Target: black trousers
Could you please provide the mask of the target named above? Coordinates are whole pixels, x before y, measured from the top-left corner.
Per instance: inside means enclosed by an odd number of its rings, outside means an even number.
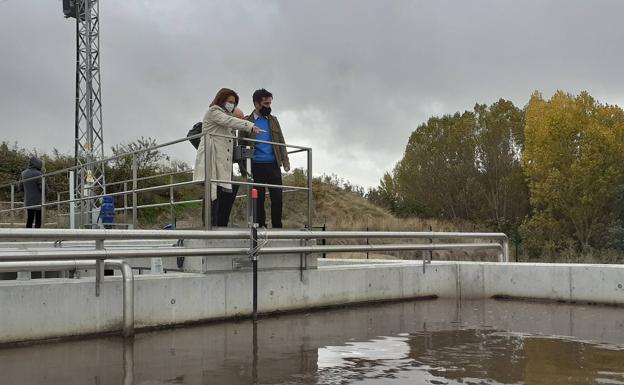
[[[34,221],[35,228],[41,228],[42,222],[42,217],[41,210],[29,209],[27,209],[27,219],[26,228],[31,228],[33,227],[33,223]]]
[[[232,185],[232,191],[230,192],[224,189],[220,186],[217,186],[217,199],[211,202],[211,222],[212,226],[227,227],[229,222],[229,219],[239,186],[237,185]],[[202,197],[202,222],[205,226],[205,203]]]
[[[252,173],[255,182],[260,183],[282,185],[282,174],[278,165],[275,161],[274,163],[252,163]],[[282,189],[276,188],[269,188],[269,192],[271,203],[271,223],[273,228],[282,228]],[[266,216],[264,204],[265,200],[266,188],[257,186],[258,194],[258,205],[257,216],[259,227],[266,227]]]

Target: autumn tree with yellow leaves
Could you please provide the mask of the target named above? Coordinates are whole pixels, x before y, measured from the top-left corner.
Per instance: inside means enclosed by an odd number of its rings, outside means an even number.
[[[523,156],[523,169],[529,185],[532,216],[521,226],[526,249],[530,254],[549,255],[568,249],[586,252],[592,249],[618,248],[622,225],[622,188],[624,181],[624,111],[616,106],[599,103],[586,92],[576,96],[558,91],[547,101],[538,93],[533,93],[526,110],[525,145]]]

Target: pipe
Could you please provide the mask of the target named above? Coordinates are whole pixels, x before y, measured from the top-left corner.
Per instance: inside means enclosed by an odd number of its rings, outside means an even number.
[[[132,160],[132,216],[132,224],[133,228],[137,228],[137,192],[136,194],[137,186],[137,181],[138,167],[136,157],[133,153]]]
[[[212,231],[192,230],[176,230],[172,231],[152,230],[88,229],[39,229],[35,230],[18,228],[19,229],[0,229],[0,241],[13,241],[23,239],[50,240],[107,239],[249,239],[249,232],[241,230],[216,230]],[[259,232],[259,236],[271,239],[315,239],[358,238],[362,239],[369,238],[421,238],[426,239],[433,238],[440,239],[463,238],[491,239],[502,240],[507,239],[505,233],[437,232],[369,231],[313,231],[267,230]]]
[[[500,257],[500,261],[503,262],[509,262],[509,240],[507,236],[505,234],[505,236],[502,240],[502,253]]]
[[[123,326],[122,333],[124,337],[131,337],[134,333],[134,282],[132,269],[128,263],[122,260],[105,260],[105,266],[119,269],[121,271],[123,282]]]
[[[82,260],[97,259],[125,259],[140,258],[163,257],[217,256],[234,255],[248,255],[250,249],[245,247],[237,248],[200,248],[190,249],[179,247],[172,247],[168,249],[140,249],[106,250],[74,250],[40,251],[35,250],[25,251],[20,251],[0,252],[0,262],[7,261],[48,261],[68,259]]]
[[[132,269],[128,263],[122,260],[104,260],[105,267],[121,270],[123,285],[123,321],[122,332],[123,336],[128,337],[134,335],[134,282]],[[81,269],[95,269],[96,265],[96,260],[72,260],[62,261],[57,260],[44,262],[38,261],[0,262],[0,272],[17,272],[38,270],[49,271],[76,270]]]
[[[421,238],[425,239],[434,238],[439,239],[462,238],[499,239],[503,239],[507,237],[504,233],[497,233],[443,232],[433,232],[429,231],[423,232],[397,231],[309,231],[269,230],[265,232],[261,232],[260,236],[268,235],[270,239],[304,239],[327,238]]]
[[[312,176],[312,149],[308,149],[307,156],[307,211],[306,215],[307,219],[307,227],[310,231],[312,229],[313,221],[312,213],[313,211],[313,198],[312,185],[313,181]]]
[[[193,230],[173,230],[169,231],[157,230],[131,230],[109,229],[30,229],[20,228],[18,229],[0,229],[0,241],[35,240],[92,240],[103,239],[107,240],[116,239],[134,240],[141,239],[236,239],[249,239],[249,232],[242,230],[217,230],[213,231]]]
[[[304,253],[313,253],[352,252],[395,251],[421,251],[462,250],[472,250],[476,249],[491,250],[501,250],[501,245],[497,243],[465,243],[463,244],[398,244],[376,245],[335,245],[313,246],[283,247],[267,247],[263,248],[258,252],[261,254],[281,254]]]
[[[158,257],[171,257],[245,255],[249,254],[250,249],[245,247],[213,248],[190,248],[172,247],[167,249],[79,250],[69,250],[39,251],[35,250],[17,251],[11,251],[4,253],[0,253],[0,261],[44,261],[68,259],[84,260],[89,259],[124,259]],[[501,245],[497,243],[464,243],[462,244],[397,244],[375,245],[336,245],[314,246],[270,247],[265,247],[259,250],[259,254],[285,254],[347,252],[388,251],[448,250],[485,249],[501,250]]]

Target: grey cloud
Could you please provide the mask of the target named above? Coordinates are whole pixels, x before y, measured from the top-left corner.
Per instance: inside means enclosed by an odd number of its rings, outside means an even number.
[[[274,110],[287,124],[284,128],[287,141],[315,148],[315,173],[333,173],[369,187],[402,156],[409,133],[431,115],[472,108],[475,102],[490,103],[503,96],[522,106],[536,88],[547,95],[558,87],[573,92],[585,89],[600,99],[611,103],[623,100],[621,71],[624,57],[619,48],[624,32],[620,19],[624,4],[616,1],[418,1],[414,0],[272,1],[219,2],[211,1],[107,1],[100,2],[105,139],[107,147],[145,135],[164,141],[180,137],[202,115],[217,89],[226,85],[239,91],[243,109],[250,111],[252,90],[263,86],[275,93]],[[12,0],[0,5],[0,82],[0,128],[3,138],[45,150],[54,147],[69,152],[73,147],[73,86],[74,36],[71,22],[61,18],[60,2]],[[189,145],[173,149],[172,156],[189,161],[193,160]]]

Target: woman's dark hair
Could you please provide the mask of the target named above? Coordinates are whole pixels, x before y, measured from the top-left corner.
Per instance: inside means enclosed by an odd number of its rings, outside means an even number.
[[[231,96],[234,96],[235,100],[235,106],[237,106],[239,102],[239,97],[236,92],[230,89],[226,88],[221,88],[223,89],[220,89],[211,103],[210,106],[217,105],[223,108],[227,99]]]
[[[252,98],[254,103],[261,103],[263,99],[264,98],[268,97],[272,98],[274,96],[270,92],[263,88],[257,90],[253,93]]]

